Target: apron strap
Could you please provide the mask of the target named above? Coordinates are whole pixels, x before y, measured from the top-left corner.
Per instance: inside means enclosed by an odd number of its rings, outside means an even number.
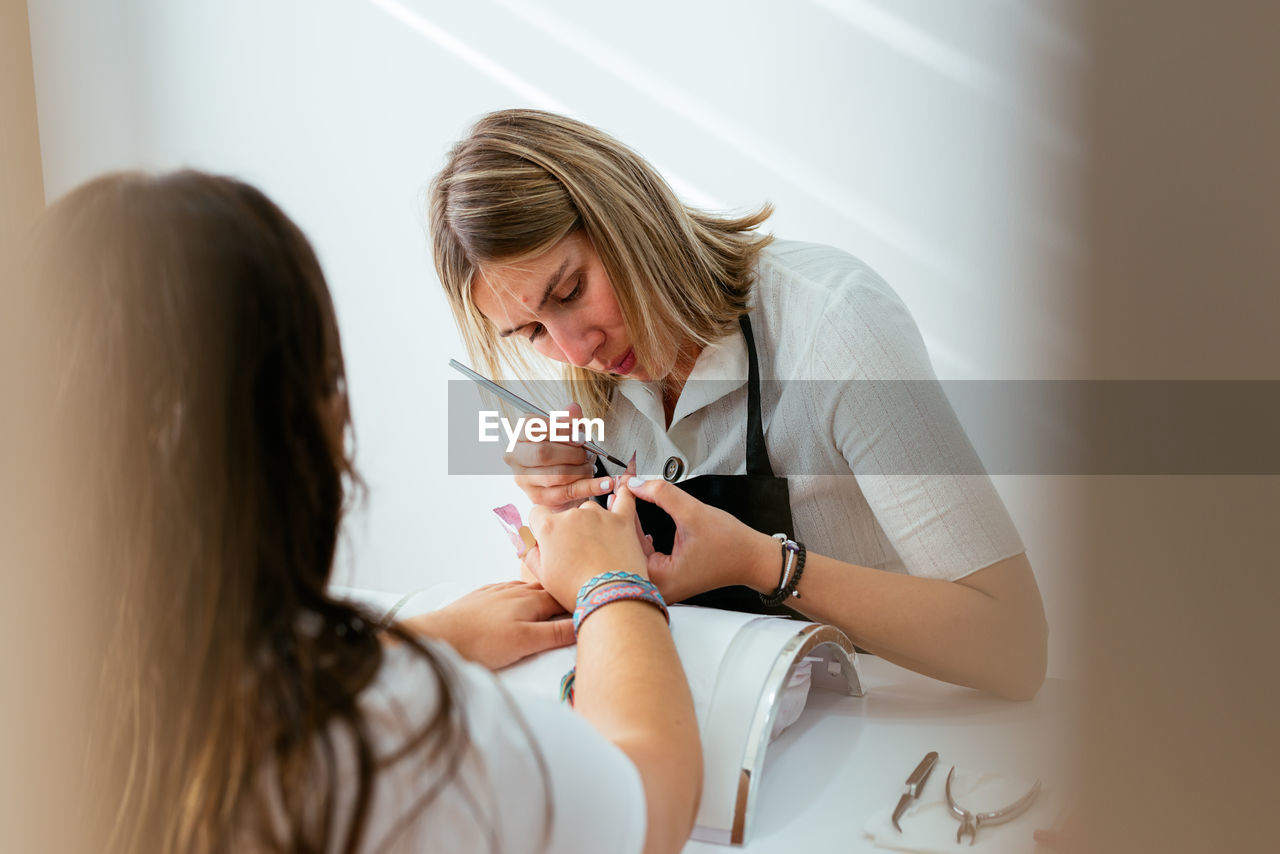
[[[773,477],[774,475],[768,456],[762,427],[760,385],[758,362],[751,325],[747,314],[742,314],[739,321],[746,343],[749,361],[748,392],[748,412],[746,450],[746,471],[748,475]]]

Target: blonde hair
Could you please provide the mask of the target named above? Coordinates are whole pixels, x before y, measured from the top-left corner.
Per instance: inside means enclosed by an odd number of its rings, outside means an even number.
[[[515,262],[540,255],[578,228],[583,228],[609,276],[640,364],[656,379],[668,373],[681,347],[704,346],[728,334],[747,310],[756,257],[773,237],[751,232],[773,212],[770,204],[742,217],[720,217],[685,206],[653,168],[633,150],[594,127],[554,113],[524,109],[493,112],[481,118],[451,152],[445,166],[432,181],[429,196],[429,222],[435,265],[471,359],[490,375],[501,377],[508,366],[527,378],[531,368],[524,339],[501,339],[470,298],[474,276],[485,266]],[[567,365],[561,373],[588,415],[605,414],[618,379],[614,376]]]

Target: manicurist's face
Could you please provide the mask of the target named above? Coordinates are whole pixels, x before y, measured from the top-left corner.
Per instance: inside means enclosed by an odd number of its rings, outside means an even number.
[[[540,256],[508,264],[487,265],[477,274],[472,286],[472,302],[494,325],[500,336],[518,335],[527,338],[538,353],[551,359],[591,370],[645,380],[650,379],[638,364],[628,330],[610,280],[596,251],[583,229],[576,229]]]

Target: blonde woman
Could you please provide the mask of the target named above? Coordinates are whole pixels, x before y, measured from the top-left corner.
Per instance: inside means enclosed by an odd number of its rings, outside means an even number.
[[[354,478],[342,351],[330,296],[314,253],[299,229],[261,192],[235,180],[185,172],[162,176],[114,175],[84,185],[51,207],[35,237],[30,285],[5,304],[34,379],[21,411],[42,433],[40,477],[26,497],[43,504],[51,535],[38,538],[52,576],[76,579],[67,596],[90,604],[84,624],[56,638],[66,666],[85,676],[89,731],[72,735],[84,775],[80,812],[68,807],[97,851],[108,852],[482,852],[679,851],[690,831],[699,800],[701,756],[691,699],[658,596],[648,581],[630,494],[620,489],[611,512],[595,505],[535,522],[540,586],[513,583],[488,587],[410,625],[386,626],[327,591],[339,526]],[[552,702],[515,708],[488,669],[572,640],[577,633],[576,711]],[[592,611],[574,621],[547,621],[581,600]],[[626,591],[597,574],[631,572]]]
[[[770,214],[769,206],[747,216],[721,217],[687,207],[643,158],[596,127],[533,109],[487,114],[453,149],[430,189],[429,218],[436,269],[473,360],[494,376],[528,372],[534,359],[560,362],[576,407],[606,420],[607,445],[619,454],[635,450],[641,474],[662,475],[634,488],[648,535],[648,570],[668,600],[801,615],[835,624],[867,650],[922,673],[1012,698],[1030,698],[1044,681],[1047,632],[1038,587],[1016,530],[935,380],[922,340],[902,302],[885,282],[857,258],[830,247],[776,240],[756,230]],[[560,511],[611,491],[618,476],[576,444],[521,442],[506,459],[533,504]]]

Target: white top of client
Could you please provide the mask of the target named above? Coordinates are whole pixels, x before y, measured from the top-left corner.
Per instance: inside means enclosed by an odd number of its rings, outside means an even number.
[[[517,708],[490,670],[464,661],[446,644],[424,640],[435,652],[453,686],[469,742],[458,769],[424,807],[420,801],[442,783],[443,763],[420,749],[376,773],[361,851],[415,851],[571,854],[594,851],[638,854],[643,848],[646,826],[645,797],[639,775],[631,761],[570,708],[549,700],[524,699]],[[367,720],[373,749],[379,758],[393,754],[431,718],[439,700],[429,662],[403,645],[389,646],[376,679],[361,693],[358,703]],[[355,767],[340,767],[339,780],[355,778]],[[340,763],[350,763],[349,752],[339,750]]]

